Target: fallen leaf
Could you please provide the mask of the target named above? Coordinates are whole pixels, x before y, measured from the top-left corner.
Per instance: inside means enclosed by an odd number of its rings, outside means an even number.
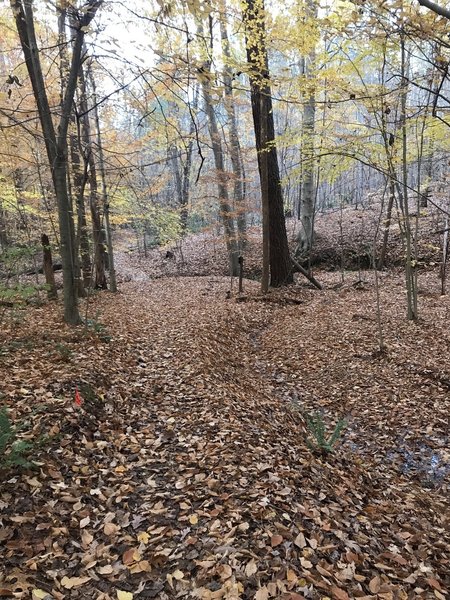
[[[87,576],[83,577],[74,577],[70,578],[66,576],[62,578],[61,582],[60,582],[63,587],[67,589],[71,589],[77,587],[78,587],[91,580],[91,577]]]
[[[32,600],[49,600],[54,597],[49,593],[46,591],[42,589],[37,588],[32,590]],[[11,594],[11,598],[13,596],[12,592]]]
[[[90,518],[91,517],[87,516],[86,517],[80,520],[79,527],[82,528],[86,527],[90,522]]]
[[[195,514],[191,514],[189,518],[189,521],[191,525],[196,525],[198,522],[198,516]]]
[[[297,536],[294,541],[294,543],[297,547],[302,548],[306,547],[307,543],[304,535],[300,532]]]
[[[150,538],[150,536],[147,532],[143,531],[144,532],[140,532],[137,537],[138,541],[147,545]]]
[[[258,569],[258,568],[254,559],[251,559],[247,564],[245,568],[245,573],[247,577],[249,577],[256,573]]]
[[[86,531],[83,531],[81,535],[81,537],[82,541],[85,546],[89,546],[92,542],[94,538],[93,535]]]
[[[120,529],[118,525],[113,523],[105,523],[103,530],[104,534],[108,536],[116,534],[119,530]]]
[[[117,600],[133,600],[133,593],[121,590],[117,590]]]
[[[109,564],[98,568],[97,571],[99,574],[104,575],[112,574],[114,571],[113,566]]]
[[[369,590],[370,590],[372,594],[376,594],[380,591],[381,585],[381,579],[378,575],[374,577],[373,578],[369,583]]]
[[[257,591],[254,597],[254,600],[268,600],[269,596],[269,592],[266,586],[264,586]]]
[[[122,560],[125,565],[127,565],[127,566],[139,561],[141,559],[141,555],[140,554],[136,548],[130,548],[124,552],[122,556]]]
[[[179,580],[183,579],[184,575],[184,574],[181,570],[177,570],[172,573],[172,577],[177,580]]]
[[[350,598],[345,590],[342,589],[334,585],[331,589],[334,598],[336,598],[339,600],[350,600]]]
[[[273,548],[278,546],[279,545],[283,542],[283,537],[280,535],[276,534],[271,537],[271,545]]]

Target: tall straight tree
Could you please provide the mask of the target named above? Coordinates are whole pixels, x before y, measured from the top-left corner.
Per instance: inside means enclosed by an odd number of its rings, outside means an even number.
[[[209,41],[210,47],[205,49],[205,57],[199,70],[199,74],[200,84],[202,88],[204,108],[208,121],[208,126],[216,169],[220,212],[225,234],[226,243],[229,261],[230,274],[234,276],[238,275],[239,270],[239,266],[238,262],[239,252],[232,209],[230,205],[225,168],[224,154],[220,132],[214,107],[211,85],[212,73],[211,71],[212,59],[211,60],[213,36],[212,31],[212,21],[210,17],[209,22]],[[203,36],[203,27],[199,25],[199,35]]]
[[[229,135],[229,151],[234,178],[234,197],[235,209],[237,213],[236,218],[240,251],[244,250],[246,242],[246,217],[245,194],[244,172],[241,149],[238,130],[238,123],[236,113],[233,89],[233,75],[230,45],[227,29],[225,1],[222,1],[220,7],[220,28],[223,58],[224,56],[223,74],[224,96],[224,104],[227,116]]]
[[[315,147],[314,147],[316,104],[315,98],[314,65],[316,58],[316,51],[314,41],[313,46],[301,62],[301,69],[305,84],[305,100],[303,112],[302,135],[302,160],[303,168],[302,173],[300,207],[300,217],[301,225],[297,239],[299,255],[309,256],[312,248],[314,233],[314,219],[316,199],[316,189],[314,173],[315,165]],[[306,7],[306,18],[310,19],[315,22],[317,18],[317,6],[314,0],[308,0]]]
[[[74,15],[73,22],[77,24],[72,30],[73,40],[72,51],[62,105],[60,109],[60,117],[56,127],[52,116],[40,59],[40,53],[36,38],[33,0],[10,0],[22,49],[33,90],[45,142],[48,159],[50,165],[54,190],[57,202],[60,236],[60,249],[63,268],[64,302],[64,319],[70,324],[77,324],[81,322],[77,297],[76,264],[74,255],[73,214],[72,204],[68,188],[67,155],[67,138],[73,102],[82,59],[82,52],[85,33],[104,0],[90,0],[78,10],[71,5],[71,11]]]
[[[285,221],[282,191],[275,139],[275,134],[269,70],[266,37],[264,0],[244,0],[243,7],[243,15],[245,27],[246,46],[250,80],[252,109],[261,186],[265,185],[261,161],[263,152],[267,154],[267,183],[269,228],[265,228],[263,223],[263,230],[269,229],[270,284],[275,288],[293,282],[292,264],[289,249]],[[265,132],[267,144],[263,145],[262,132]],[[261,96],[265,96],[265,101],[261,102]],[[260,111],[264,108],[264,114]]]

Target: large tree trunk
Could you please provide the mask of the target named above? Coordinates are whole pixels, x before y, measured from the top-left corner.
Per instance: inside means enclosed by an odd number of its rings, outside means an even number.
[[[286,229],[282,191],[275,141],[274,124],[266,41],[264,0],[245,0],[244,5],[244,17],[246,37],[247,59],[250,69],[251,100],[259,170],[261,179],[261,154],[264,150],[262,146],[261,133],[261,118],[265,118],[267,122],[267,141],[269,148],[267,155],[268,188],[269,206],[269,235],[271,284],[274,288],[293,282],[293,276]],[[267,114],[261,116],[261,95],[265,96],[267,101],[262,104],[266,107]]]

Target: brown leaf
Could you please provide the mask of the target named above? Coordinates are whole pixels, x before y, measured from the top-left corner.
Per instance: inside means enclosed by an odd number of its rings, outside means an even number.
[[[66,576],[62,578],[61,582],[60,582],[63,587],[67,589],[70,589],[78,587],[91,580],[91,577],[87,576],[83,577],[72,577],[70,578]]]
[[[277,534],[276,534],[271,537],[271,545],[273,548],[278,546],[279,545],[283,542],[283,538],[281,535]]]
[[[257,591],[254,597],[254,600],[268,600],[269,596],[269,594],[268,590],[266,586],[264,586]]]
[[[428,578],[424,580],[430,585],[430,586],[439,591],[443,591],[439,581],[437,579],[433,578]]]
[[[114,535],[121,529],[118,525],[114,523],[108,522],[109,523],[105,523],[103,530],[104,534],[108,536]]]
[[[247,577],[250,577],[257,572],[258,568],[256,563],[254,559],[251,559],[247,564],[245,568],[245,573]]]
[[[306,547],[307,543],[304,535],[301,531],[297,536],[294,541],[294,543],[297,547],[302,548]]]
[[[124,552],[122,556],[122,560],[125,565],[127,566],[132,564],[140,560],[141,559],[141,555],[140,554],[136,548],[130,548]]]
[[[350,600],[350,598],[345,590],[342,589],[336,586],[332,586],[331,591],[333,595],[333,597],[339,600]]]
[[[376,575],[378,576],[373,577],[369,583],[369,588],[371,592],[371,593],[376,594],[380,591],[381,585],[381,580],[380,576]]]

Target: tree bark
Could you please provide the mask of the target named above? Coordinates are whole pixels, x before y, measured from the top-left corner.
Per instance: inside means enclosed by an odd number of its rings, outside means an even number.
[[[261,130],[261,95],[266,96],[267,114],[263,116],[267,121],[267,141],[269,148],[267,156],[269,210],[269,234],[271,286],[278,287],[293,282],[293,276],[285,222],[283,199],[275,139],[275,134],[266,42],[265,17],[264,0],[245,0],[243,7],[243,15],[245,27],[247,58],[250,69],[250,77],[251,99],[259,171],[261,180],[261,153],[262,149]]]
[[[64,318],[70,324],[77,324],[81,322],[78,306],[76,274],[74,260],[73,217],[71,204],[68,192],[66,151],[68,130],[81,59],[82,48],[85,32],[95,15],[103,0],[93,0],[87,4],[79,18],[78,28],[74,32],[74,40],[70,68],[67,79],[61,111],[61,115],[57,130],[55,130],[43,75],[35,32],[32,0],[10,0],[28,72],[30,78],[42,128],[49,162],[52,174],[53,185],[58,205],[58,214],[60,234],[60,249],[63,266],[64,304]]]
[[[225,233],[225,238],[229,260],[230,274],[237,277],[239,271],[239,265],[238,260],[239,254],[235,230],[234,221],[228,195],[227,178],[225,171],[224,156],[221,138],[212,99],[210,79],[211,75],[211,60],[209,59],[203,62],[200,74],[200,82],[202,87],[204,106],[208,121],[208,127],[214,158],[217,177],[217,181],[220,213]]]
[[[314,158],[315,150],[314,146],[315,124],[316,107],[314,86],[311,82],[311,65],[315,59],[315,49],[307,57],[303,59],[303,73],[307,82],[305,83],[311,87],[307,92],[307,96],[303,111],[302,138],[302,173],[301,192],[300,215],[301,226],[299,232],[297,241],[298,245],[298,255],[304,256],[308,256],[312,250],[314,231],[314,218],[316,194],[314,172]]]
[[[221,37],[223,54],[225,58],[225,63],[223,68],[224,102],[225,108],[227,115],[229,131],[229,148],[230,156],[234,177],[234,198],[239,245],[241,253],[245,247],[246,241],[246,214],[245,191],[242,162],[242,158],[234,100],[233,95],[233,74],[230,65],[231,54],[225,18],[225,6],[222,2],[221,9],[222,12],[220,22]]]
[[[390,227],[392,219],[392,212],[394,203],[395,195],[395,183],[391,176],[390,181],[389,199],[388,203],[385,224],[383,234],[383,239],[382,246],[378,263],[378,268],[381,269],[386,266],[386,259],[388,239],[389,239]]]
[[[107,189],[104,163],[103,146],[100,125],[100,120],[99,116],[95,80],[90,67],[87,73],[92,90],[93,109],[95,124],[98,155],[98,165],[100,174],[101,186],[101,199],[103,207],[104,218],[107,249],[108,250],[107,261],[109,271],[110,287],[110,292],[117,293],[117,284],[114,257],[111,227],[110,222],[108,193]]]
[[[103,236],[99,203],[97,172],[95,158],[93,150],[91,129],[88,106],[85,77],[83,68],[81,66],[79,80],[79,105],[81,117],[81,136],[83,152],[83,156],[86,166],[85,170],[88,171],[90,190],[89,204],[92,222],[95,273],[94,280],[94,287],[97,289],[107,289],[105,269],[105,249],[103,241]]]
[[[49,239],[46,234],[42,234],[41,239],[43,250],[43,272],[45,276],[46,284],[48,287],[47,291],[47,295],[49,300],[53,300],[57,299],[57,292],[54,273],[52,255]]]

